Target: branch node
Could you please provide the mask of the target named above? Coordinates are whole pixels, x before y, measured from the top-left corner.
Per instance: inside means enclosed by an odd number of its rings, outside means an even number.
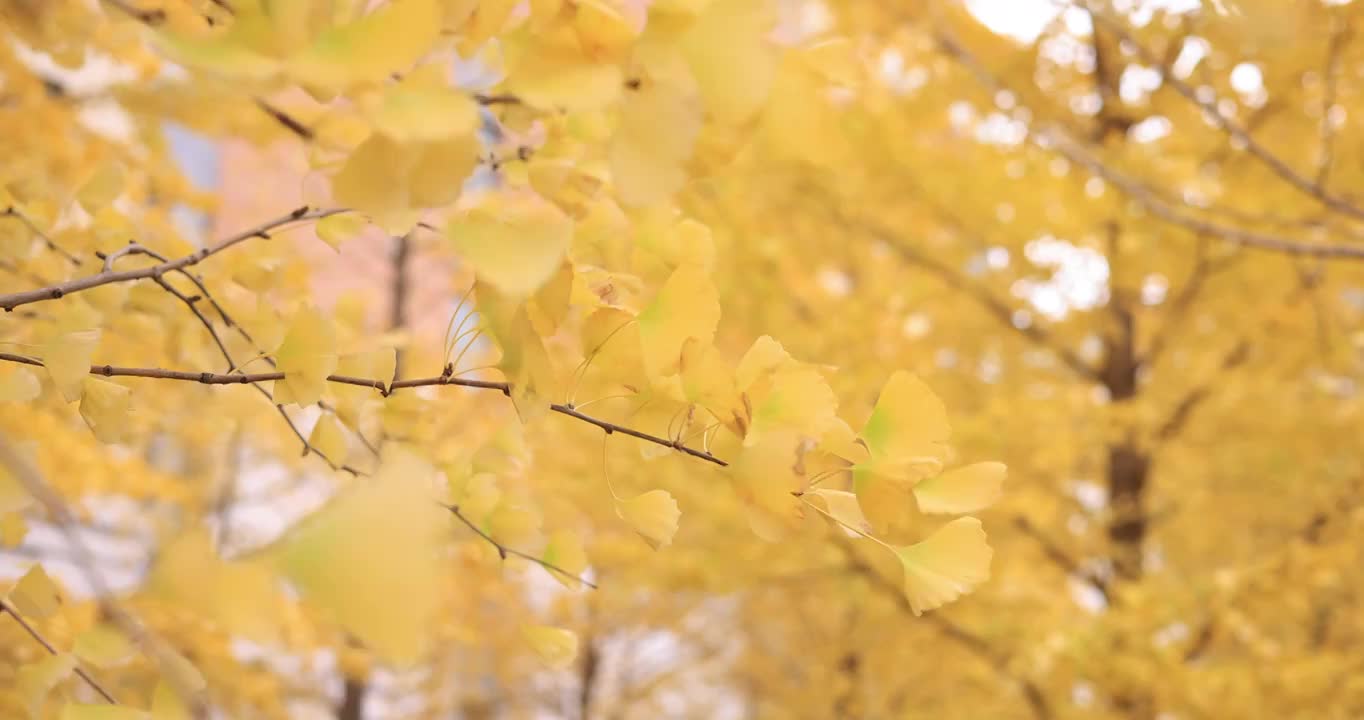
[[[304,205],[297,208],[291,212],[291,218],[296,220],[301,218],[309,212],[310,206]]]

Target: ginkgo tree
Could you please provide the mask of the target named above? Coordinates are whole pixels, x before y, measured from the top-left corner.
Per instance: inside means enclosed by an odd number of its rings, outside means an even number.
[[[758,325],[726,324],[717,274],[741,268],[725,258],[736,243],[688,207],[758,155],[820,140],[817,127],[788,123],[806,89],[789,80],[827,51],[809,38],[782,32],[778,5],[754,0],[650,3],[423,0],[62,1],[3,5],[5,167],[0,172],[0,309],[0,522],[6,547],[24,551],[33,535],[59,536],[63,558],[36,556],[2,601],[4,716],[43,718],[289,717],[332,701],[314,675],[344,678],[335,716],[451,713],[464,678],[493,676],[526,688],[512,703],[535,707],[534,683],[596,660],[578,612],[635,592],[659,593],[645,567],[688,567],[736,542],[805,549],[809,557],[875,557],[914,616],[956,600],[987,580],[993,554],[976,513],[999,496],[1005,467],[954,452],[945,407],[915,374],[887,367],[875,405],[840,413],[829,367],[798,360]],[[306,158],[306,204],[257,219],[231,217],[229,234],[210,237],[181,221],[184,213],[214,214],[221,199],[188,180],[167,137],[171,125],[208,137],[287,147]],[[321,241],[344,253],[380,242],[456,268],[446,337],[417,334],[403,321],[404,283],[386,288],[393,321],[376,324],[362,295],[327,304],[314,295],[311,247]],[[271,471],[323,488],[321,500],[267,538],[232,537],[244,478]],[[407,707],[366,696],[376,681],[424,676]],[[125,582],[109,547],[132,537],[147,555]],[[61,78],[102,65],[106,78],[87,96]],[[498,76],[484,88],[457,82],[455,67],[472,63]],[[722,572],[678,584],[718,591],[739,579]],[[566,585],[565,596],[533,586],[541,575]]]

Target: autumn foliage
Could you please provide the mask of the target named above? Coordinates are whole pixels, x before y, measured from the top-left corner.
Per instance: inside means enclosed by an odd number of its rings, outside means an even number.
[[[0,0],[0,494],[0,717],[93,720],[208,718],[1016,718],[1353,717],[1363,712],[1360,511],[1364,290],[1359,115],[1360,21],[1354,2],[850,2],[821,0]]]

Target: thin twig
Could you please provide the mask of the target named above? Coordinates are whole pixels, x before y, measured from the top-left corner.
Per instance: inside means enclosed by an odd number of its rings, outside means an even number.
[[[524,552],[505,546],[479,527],[466,516],[461,513],[458,505],[446,505],[441,505],[448,510],[472,531],[489,543],[498,551],[500,557],[505,560],[509,556],[519,557],[539,565],[547,570],[572,579],[585,586],[594,589],[598,589],[597,585],[554,564]]]
[[[3,214],[14,217],[21,222],[51,250],[60,255],[72,264],[78,266],[82,263],[77,257],[57,244],[48,234],[43,231],[26,215],[11,206],[5,210]]]
[[[1217,97],[1202,98],[1195,88],[1164,68],[1158,56],[1129,32],[1123,23],[1103,12],[1091,10],[1091,17],[1100,25],[1106,27],[1133,49],[1142,62],[1155,67],[1160,71],[1163,81],[1179,94],[1201,109],[1209,120],[1232,139],[1242,145],[1246,151],[1291,186],[1329,208],[1358,220],[1364,220],[1364,210],[1345,199],[1329,192],[1319,183],[1297,172],[1283,160],[1259,143],[1248,131],[1218,109]],[[1069,4],[1089,10],[1087,2]]]
[[[185,371],[156,368],[91,365],[89,374],[105,377],[134,377],[191,382],[209,385],[241,385],[285,379],[285,373],[279,371],[262,373],[221,373]],[[439,376],[401,380],[386,385],[383,380],[333,374],[324,378],[329,382],[370,388],[386,395],[396,390],[415,387],[452,385],[472,388],[497,390],[509,398],[512,386],[506,382],[465,379],[443,374]],[[564,404],[551,404],[550,410],[579,420],[600,428],[609,434],[619,433],[675,450],[723,467],[729,465],[726,461],[708,452],[687,446],[679,440],[669,439],[581,413],[572,406]],[[39,359],[7,352],[0,352],[0,360],[39,367],[45,366]]]
[[[13,618],[26,632],[50,654],[55,656],[61,654],[54,646],[41,635],[39,631],[27,622],[15,608],[8,604],[6,600],[0,597],[0,615],[7,614]],[[79,677],[102,697],[110,706],[119,704],[111,694],[104,688],[88,673],[82,668],[78,666],[74,668],[75,674]]]
[[[156,277],[197,264],[209,257],[247,240],[258,237],[269,239],[271,230],[290,223],[307,220],[315,220],[346,211],[342,209],[312,209],[304,205],[285,215],[265,222],[180,258],[145,268],[116,272],[105,272],[38,289],[0,295],[0,307],[7,311],[26,304],[59,299],[65,296],[109,284]]]

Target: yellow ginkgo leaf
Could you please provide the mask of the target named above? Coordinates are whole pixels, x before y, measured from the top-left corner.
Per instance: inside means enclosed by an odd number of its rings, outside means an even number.
[[[893,548],[903,567],[905,591],[913,612],[917,615],[954,601],[988,579],[993,552],[986,540],[986,535],[978,519],[971,517],[961,517],[947,524],[923,541],[910,546]]]
[[[122,193],[124,185],[124,170],[118,162],[108,162],[101,165],[90,179],[85,182],[77,192],[77,198],[84,210],[92,215],[111,203]]]
[[[368,138],[351,153],[339,171],[332,179],[332,194],[338,203],[373,217],[376,223],[388,230],[405,231],[405,225],[415,222],[416,215],[411,208],[408,176],[415,159],[411,153],[385,135],[375,133]]]
[[[479,125],[478,105],[467,94],[435,82],[420,82],[426,77],[414,74],[386,90],[381,100],[368,116],[375,130],[398,142],[433,142],[472,135]]]
[[[413,145],[411,151],[415,156],[406,177],[410,203],[417,208],[443,208],[457,200],[477,163],[480,149],[476,135],[468,134],[440,141]]]
[[[349,443],[341,424],[333,414],[328,413],[321,415],[310,434],[309,443],[326,458],[335,463],[343,463],[346,457]]]
[[[580,538],[576,534],[566,530],[559,530],[552,534],[541,558],[545,562],[563,572],[549,572],[552,576],[568,589],[578,589],[582,584],[577,580],[587,568],[588,561]]]
[[[722,123],[739,124],[753,116],[765,101],[770,91],[778,66],[777,49],[768,37],[776,24],[776,3],[771,0],[724,0],[711,3],[695,22],[683,39],[682,47],[705,102],[707,112]]]
[[[540,520],[537,514],[527,508],[517,504],[503,501],[486,519],[487,532],[501,545],[509,547],[525,547],[536,539],[540,528]]]
[[[337,90],[356,85],[382,82],[394,73],[408,70],[417,60],[430,51],[441,30],[442,10],[440,0],[404,0],[385,4],[373,12],[352,22],[334,26],[319,33],[311,45],[289,59],[286,70],[297,81],[314,87]]]
[[[230,631],[258,641],[270,641],[278,637],[278,597],[273,579],[265,567],[245,561],[224,562],[213,550],[211,540],[206,530],[196,529],[174,539],[161,550],[148,582],[148,592],[210,618]]]
[[[72,674],[76,667],[77,661],[75,657],[67,652],[47,656],[33,663],[21,666],[18,670],[14,686],[28,711],[29,717],[34,719],[46,717],[44,710],[51,692]]]
[[[84,631],[75,638],[72,652],[82,660],[102,668],[121,664],[137,653],[136,645],[122,632],[109,624],[98,624]]]
[[[726,469],[736,493],[746,506],[751,529],[761,538],[770,542],[780,541],[799,518],[800,501],[792,494],[802,489],[803,479],[797,472],[801,458],[801,440],[795,433],[778,431],[765,434],[759,437],[757,442],[729,447],[718,448],[731,463]]]
[[[59,720],[150,720],[151,716],[147,711],[107,704],[83,704],[69,703],[63,707]]]
[[[510,297],[523,297],[534,292],[553,276],[572,241],[573,221],[556,206],[528,189],[500,189],[483,194],[457,213],[446,231],[457,252],[473,266],[479,277]]]
[[[428,488],[435,471],[409,450],[391,443],[386,448],[377,477],[348,485],[338,497],[287,538],[277,555],[275,562],[308,601],[326,612],[369,648],[389,662],[406,663],[419,659],[432,637],[430,630],[441,601],[441,576],[438,552],[449,514],[433,501]]]
[[[1007,474],[1007,466],[998,462],[981,462],[957,468],[921,482],[914,486],[913,493],[920,510],[929,513],[968,513],[978,511],[994,503],[1000,496],[1003,482]]]
[[[658,83],[628,92],[622,106],[617,130],[607,149],[613,183],[618,197],[625,206],[647,206],[667,200],[685,183],[684,165],[691,156],[701,129],[701,117],[698,104],[690,94],[668,84]]]
[[[809,437],[821,437],[836,417],[837,399],[821,374],[811,366],[793,366],[774,372],[759,391],[750,391],[751,423],[746,442],[752,442],[758,435],[776,428],[784,428],[800,432]]]
[[[25,402],[35,399],[41,393],[41,384],[35,372],[28,368],[15,365],[11,365],[4,367],[0,367],[0,402]]]
[[[620,98],[624,87],[623,72],[618,64],[597,61],[584,55],[577,42],[570,36],[551,34],[547,38],[537,36],[515,60],[505,84],[507,90],[531,106],[539,109],[572,112],[584,112],[604,108]]]
[[[917,376],[905,371],[896,371],[888,380],[882,390],[872,414],[860,434],[868,449],[874,463],[894,467],[907,462],[920,462],[918,458],[942,457],[950,432],[946,409],[942,402]]]
[[[163,680],[157,684],[152,696],[151,713],[151,720],[189,720],[193,717],[188,707],[173,686]]]
[[[36,564],[30,568],[9,593],[9,602],[23,615],[37,619],[50,617],[58,611],[62,603],[60,592],[41,566]]]
[[[575,6],[576,11],[573,18],[573,28],[583,53],[594,61],[607,62],[623,60],[643,29],[644,19],[642,12],[635,13],[636,17],[627,16],[625,10],[629,3],[600,0],[579,0]]]
[[[15,548],[22,544],[28,532],[28,524],[24,516],[18,512],[2,512],[0,516],[0,547]],[[5,480],[0,477],[0,485],[4,484]],[[3,470],[0,470],[0,476],[5,474]],[[0,495],[5,491],[0,488]],[[0,500],[0,506],[4,501]]]
[[[97,328],[63,333],[57,336],[41,347],[40,356],[54,384],[67,402],[73,402],[80,399],[84,381],[90,370],[92,357],[99,343],[101,334]]]
[[[115,443],[123,441],[129,434],[128,416],[130,411],[130,390],[125,386],[102,379],[86,376],[83,383],[83,390],[79,408],[80,414],[97,439],[104,443]]]
[[[355,238],[361,234],[368,225],[368,221],[361,215],[357,213],[339,213],[324,218],[317,222],[314,228],[318,237],[334,249],[339,250],[341,244]]]
[[[687,340],[693,338],[707,344],[713,340],[720,316],[718,293],[704,270],[692,265],[683,265],[673,272],[654,299],[638,316],[638,323],[643,362],[651,377],[657,378],[678,372],[683,346]]]
[[[280,61],[262,54],[247,46],[231,34],[215,37],[196,37],[160,32],[156,37],[156,44],[164,55],[181,65],[229,80],[264,81],[271,79],[280,71]]]
[[[616,514],[628,524],[655,550],[670,544],[678,528],[680,512],[676,502],[670,493],[661,489],[655,489],[629,499],[615,501]]]
[[[823,501],[825,511],[849,534],[868,533],[872,530],[871,525],[863,513],[856,495],[852,492],[822,488],[815,488],[806,494]]]
[[[303,406],[319,402],[327,385],[326,377],[335,370],[337,362],[335,333],[331,321],[314,308],[306,308],[295,315],[283,340],[275,355],[278,367],[286,376],[276,383],[276,402],[283,404],[294,403]]]
[[[521,634],[534,653],[548,666],[555,669],[563,669],[569,667],[575,659],[578,651],[578,638],[576,634],[566,629],[546,626],[522,626]]]

